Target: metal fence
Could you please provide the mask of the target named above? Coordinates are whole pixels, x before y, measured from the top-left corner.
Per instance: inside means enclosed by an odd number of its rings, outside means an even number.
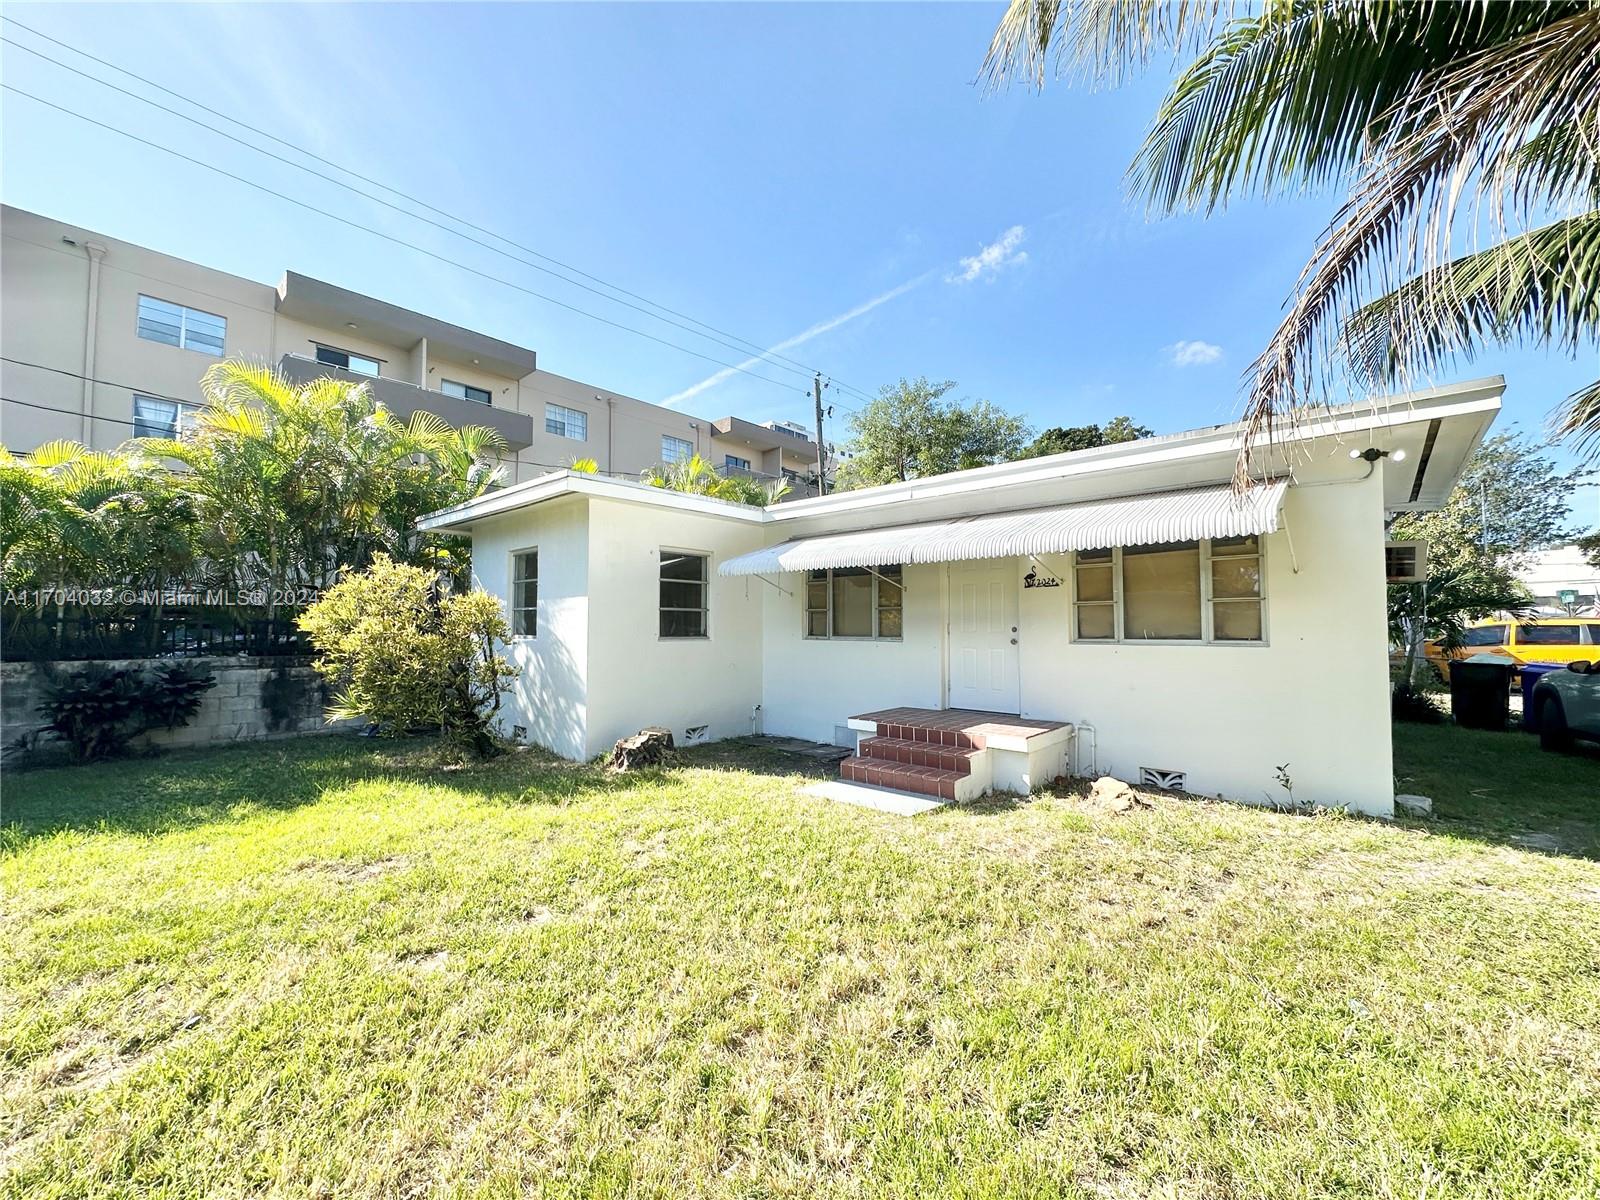
[[[299,610],[280,608],[273,613],[244,611],[235,608],[207,610],[188,607],[177,610],[140,609],[120,610],[80,606],[35,608],[5,605],[0,625],[0,657],[5,661],[76,660],[161,657],[180,658],[206,656],[298,656],[312,652],[309,643],[294,625]]]

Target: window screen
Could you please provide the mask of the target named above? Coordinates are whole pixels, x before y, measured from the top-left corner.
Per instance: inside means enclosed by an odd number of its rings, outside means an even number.
[[[663,549],[661,553],[659,600],[659,631],[662,638],[701,638],[707,636],[707,620],[708,560],[707,556]]]

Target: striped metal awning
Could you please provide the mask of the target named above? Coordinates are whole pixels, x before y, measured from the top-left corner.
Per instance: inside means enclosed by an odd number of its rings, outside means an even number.
[[[723,576],[757,575],[831,568],[960,561],[1264,534],[1276,531],[1288,480],[1278,479],[1236,494],[1229,485],[1127,496],[1049,507],[979,515],[794,539],[724,561],[718,569]]]

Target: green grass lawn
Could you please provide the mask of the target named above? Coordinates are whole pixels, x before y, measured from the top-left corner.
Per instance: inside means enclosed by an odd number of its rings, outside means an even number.
[[[808,799],[791,761],[725,746],[695,753],[674,769],[620,779],[524,754],[471,770],[437,772],[418,748],[326,737],[7,777],[5,782],[0,1167],[6,1196],[598,1196],[1571,1197],[1600,1195],[1600,863],[1600,764],[1538,755],[1522,736],[1405,729],[1398,768],[1407,788],[1433,794],[1441,818],[1420,824],[1293,816],[1171,797],[1126,815],[1097,815],[1071,795],[980,806],[905,820]],[[1530,831],[1559,835],[1562,854],[1517,844]]]

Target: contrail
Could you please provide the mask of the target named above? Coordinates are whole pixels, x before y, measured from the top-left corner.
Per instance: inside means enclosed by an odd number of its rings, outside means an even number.
[[[934,268],[845,312],[814,325],[800,333],[776,344],[761,354],[748,358],[736,366],[721,369],[699,382],[661,401],[664,406],[672,408],[745,369],[763,362],[770,356],[793,348],[849,322],[925,283],[940,272]]]

